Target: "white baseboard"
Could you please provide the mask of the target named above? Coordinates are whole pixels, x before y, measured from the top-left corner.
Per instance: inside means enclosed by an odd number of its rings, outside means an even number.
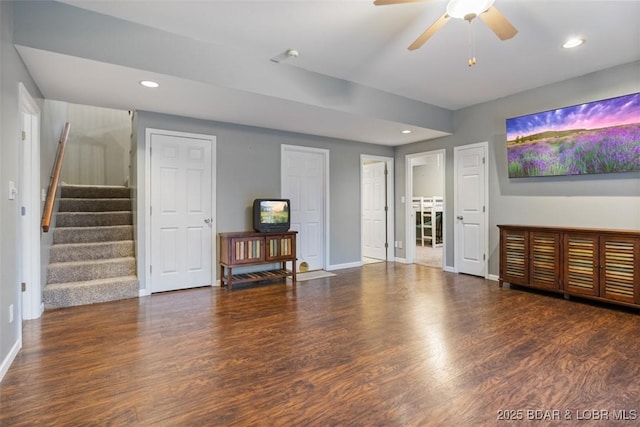
[[[407,260],[405,258],[401,258],[397,257],[395,258],[395,262],[406,264],[407,264]]]
[[[332,265],[329,266],[324,270],[329,271],[344,269],[351,268],[360,267],[364,264],[360,261],[361,262],[356,262],[340,264]]]
[[[486,279],[494,281],[499,281],[499,276],[491,274],[490,274],[488,275],[487,275]]]
[[[147,290],[145,289],[140,289],[139,292],[139,297],[143,297],[148,295]]]
[[[0,366],[0,383],[7,372],[8,372],[9,368],[15,359],[19,352],[22,347],[22,341],[20,337],[13,346],[10,351],[2,362]]]
[[[443,271],[452,273],[456,273],[455,268],[451,266],[445,266],[443,269]]]

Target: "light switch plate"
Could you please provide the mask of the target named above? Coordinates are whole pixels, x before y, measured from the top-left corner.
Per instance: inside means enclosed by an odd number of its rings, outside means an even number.
[[[9,200],[15,200],[17,195],[17,189],[14,182],[13,181],[9,181]]]

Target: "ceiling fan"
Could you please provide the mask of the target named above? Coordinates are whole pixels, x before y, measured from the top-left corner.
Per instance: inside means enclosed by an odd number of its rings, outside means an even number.
[[[447,4],[445,13],[439,18],[429,27],[409,46],[408,50],[414,50],[419,48],[452,18],[463,19],[469,22],[478,17],[502,40],[506,40],[515,36],[518,31],[493,5],[495,0],[450,0]],[[429,1],[427,0],[375,0],[374,5],[378,6]],[[475,64],[475,57],[472,64],[470,59],[469,66]]]

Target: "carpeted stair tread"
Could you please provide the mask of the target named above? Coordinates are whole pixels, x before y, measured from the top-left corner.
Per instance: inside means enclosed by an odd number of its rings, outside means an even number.
[[[50,263],[47,272],[47,284],[93,280],[101,278],[105,278],[134,275],[136,263],[134,257],[124,257],[122,258],[113,258],[101,260],[81,261]]]
[[[103,212],[124,211],[131,210],[131,200],[122,198],[121,199],[101,198],[60,198],[59,203],[59,212]]]
[[[59,212],[56,217],[56,227],[88,227],[103,226],[126,225],[132,225],[133,220],[131,211],[115,211],[111,212]]]
[[[50,263],[97,260],[103,259],[129,257],[133,257],[135,253],[134,240],[123,240],[121,241],[100,242],[86,243],[78,243],[60,244],[52,245],[50,253]]]
[[[139,283],[136,273],[135,249],[132,208],[129,187],[120,186],[65,185],[61,186],[61,192],[47,271],[47,283],[43,290],[43,302],[46,309],[51,309],[139,297]]]
[[[120,186],[99,186],[77,185],[63,185],[61,188],[61,198],[111,198],[118,199],[123,198],[127,199],[130,198],[130,190],[128,187]]]
[[[43,292],[45,309],[50,309],[105,302],[130,298],[135,298],[139,296],[139,283],[138,278],[134,275],[86,281],[49,284],[45,286]]]
[[[62,227],[54,229],[53,244],[78,243],[103,242],[110,241],[133,240],[133,225],[119,225],[117,226],[85,227]]]

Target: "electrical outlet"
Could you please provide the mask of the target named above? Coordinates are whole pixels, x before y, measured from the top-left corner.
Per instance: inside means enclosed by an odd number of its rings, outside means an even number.
[[[9,323],[13,323],[14,319],[14,306],[12,303],[9,307]]]

